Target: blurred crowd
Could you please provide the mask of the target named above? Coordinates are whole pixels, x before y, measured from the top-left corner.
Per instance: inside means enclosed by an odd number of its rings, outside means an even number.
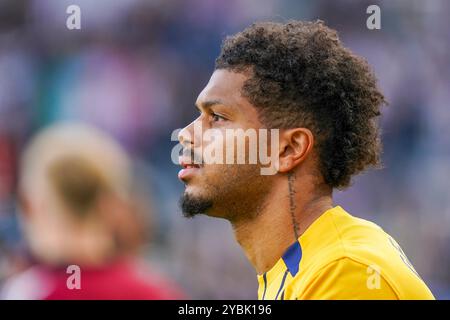
[[[255,299],[257,284],[255,273],[234,240],[230,226],[225,222],[203,217],[187,220],[180,214],[177,203],[184,186],[177,179],[178,166],[171,162],[170,153],[175,143],[170,140],[173,129],[185,127],[195,116],[194,102],[213,70],[223,37],[236,32],[257,20],[320,19],[337,29],[344,44],[367,59],[375,71],[389,104],[382,117],[384,152],[382,169],[369,172],[355,179],[351,188],[336,194],[336,201],[354,215],[373,220],[395,237],[437,298],[450,298],[450,146],[450,3],[444,0],[340,1],[311,1],[241,0],[219,1],[195,0],[0,0],[0,288],[10,278],[29,268],[28,249],[22,226],[24,211],[19,194],[20,159],[30,138],[41,129],[55,123],[74,120],[92,125],[113,137],[130,158],[134,195],[145,202],[142,217],[148,237],[132,250],[151,265],[152,270],[178,284],[187,297],[211,299],[224,298]],[[377,3],[381,8],[381,30],[368,30],[366,26],[366,7]],[[81,9],[81,30],[68,30],[66,7],[76,3]]]

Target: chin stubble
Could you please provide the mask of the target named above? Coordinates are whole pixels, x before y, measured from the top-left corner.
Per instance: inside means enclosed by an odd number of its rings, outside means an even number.
[[[191,218],[197,215],[202,214],[206,214],[207,210],[211,208],[213,204],[211,200],[200,197],[197,197],[185,192],[181,197],[179,203],[181,209],[183,214],[187,218]]]

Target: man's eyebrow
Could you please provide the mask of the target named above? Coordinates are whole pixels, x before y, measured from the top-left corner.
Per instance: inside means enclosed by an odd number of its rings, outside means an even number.
[[[210,108],[215,105],[226,105],[220,100],[208,100],[200,103],[196,103],[195,106],[200,112],[202,107],[202,109],[206,109]]]

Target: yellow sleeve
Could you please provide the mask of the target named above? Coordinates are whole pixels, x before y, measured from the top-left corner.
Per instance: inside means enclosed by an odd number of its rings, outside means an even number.
[[[297,299],[303,299],[322,300],[326,299],[337,300],[351,299],[370,300],[395,300],[399,299],[397,295],[380,273],[376,267],[371,267],[357,262],[349,258],[342,258],[332,262],[321,269],[311,278],[310,282],[303,291],[297,294]]]

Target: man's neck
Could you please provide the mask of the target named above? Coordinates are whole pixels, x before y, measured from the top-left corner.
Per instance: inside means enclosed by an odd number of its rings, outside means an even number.
[[[236,221],[232,222],[236,239],[245,252],[247,257],[254,267],[258,274],[262,274],[272,268],[285,252],[289,246],[297,240],[316,219],[333,206],[332,203],[331,190],[314,191],[303,184],[294,180],[296,179],[288,176],[288,181],[273,190],[266,199],[262,210],[254,218],[241,221]]]

